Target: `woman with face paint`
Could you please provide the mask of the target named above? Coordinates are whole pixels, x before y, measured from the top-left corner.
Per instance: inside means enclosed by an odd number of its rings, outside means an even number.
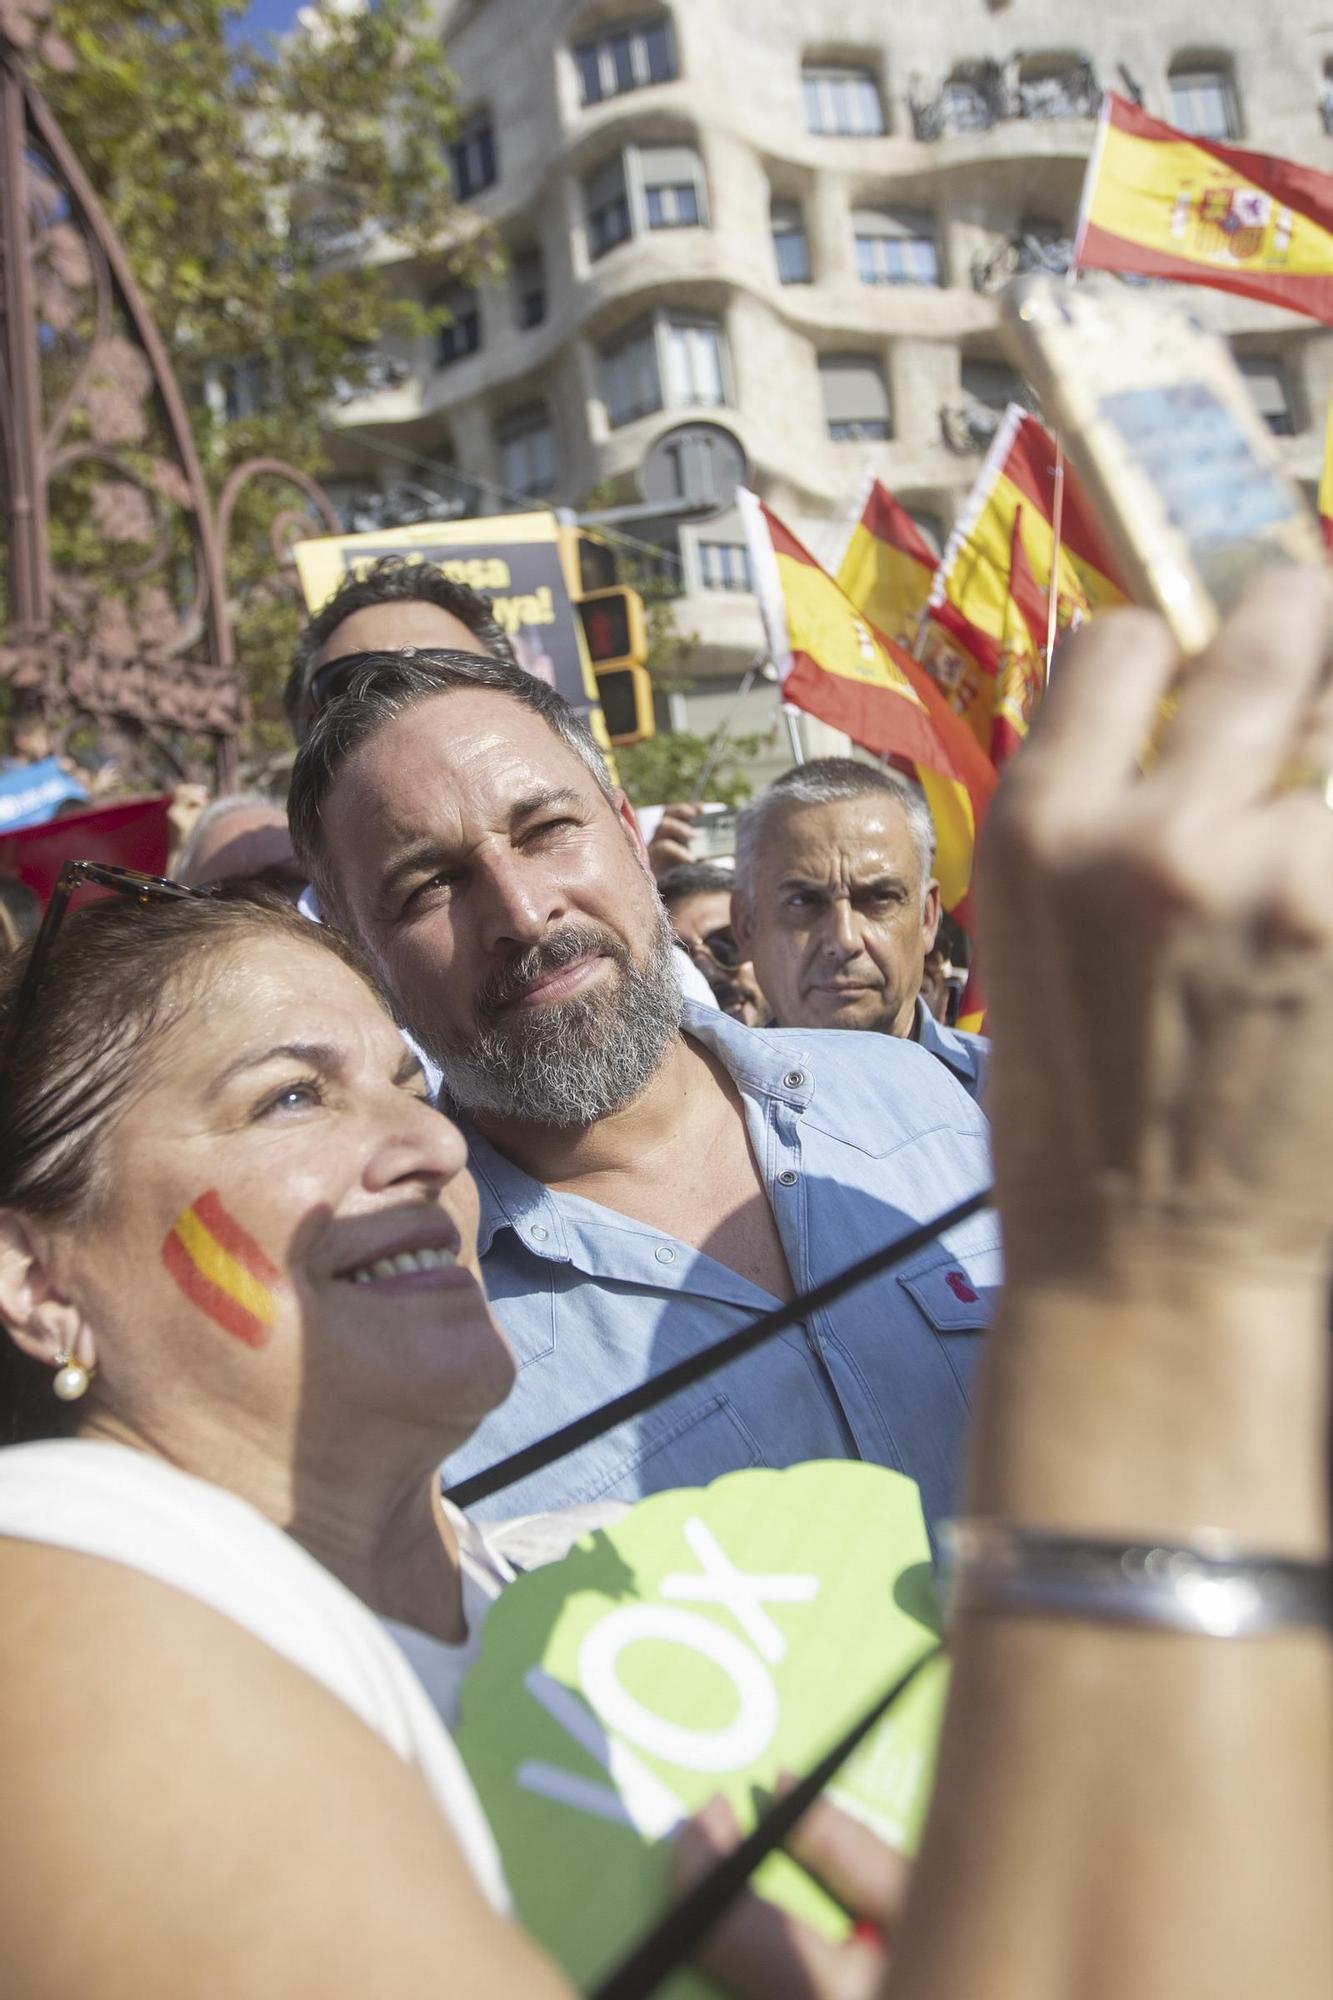
[[[1188,676],[1152,770],[1138,764],[1179,665],[1164,626],[1142,613],[1107,614],[1076,635],[993,815],[982,887],[996,1048],[992,1105],[1009,1271],[955,1558],[952,1689],[931,1813],[891,1965],[881,1947],[895,1882],[810,1814],[797,1852],[874,1932],[834,1951],[757,1901],[731,1913],[709,1941],[708,1971],[744,1995],[807,2000],[1184,2000],[1312,2000],[1328,1991],[1333,1845],[1326,1444],[1333,1015],[1333,724],[1325,579],[1291,574],[1259,587]],[[0,1076],[0,1418],[0,1750],[7,1852],[0,1870],[0,1990],[31,2000],[558,1996],[566,1985],[511,1923],[488,1831],[439,1717],[496,1560],[438,1496],[436,1467],[507,1393],[515,1363],[489,1314],[476,1267],[477,1202],[458,1133],[426,1103],[417,1069],[351,953],[285,909],[175,901],[92,908],[62,930]],[[696,1827],[690,1868],[735,1838],[716,1812]],[[12,1026],[23,961],[0,966],[0,1037]]]
[[[507,1899],[486,1825],[444,1730],[488,1600],[512,1572],[439,1496],[437,1465],[508,1392],[515,1363],[488,1310],[476,1265],[477,1201],[458,1131],[429,1105],[418,1067],[349,951],[282,905],[180,899],[135,905],[115,899],[76,913],[60,931],[0,1083],[0,1311],[9,1329],[0,1364],[0,1567],[6,1599],[32,1602],[31,1658],[42,1693],[35,1741],[61,1885],[36,1932],[43,1949],[0,1977],[5,1990],[78,1992],[297,1992],[311,1965],[336,1960],[347,1993],[380,1991],[347,1891],[381,1901],[409,1963],[425,1937],[457,1943],[460,1989],[501,1967],[523,1992],[559,1991],[555,1977],[500,1915]],[[145,1857],[206,1854],[208,1867],[181,1897],[156,1888],[153,1927],[142,1922]],[[184,1968],[214,1945],[217,1908],[225,1908],[226,1962]],[[6,968],[0,1009],[12,1009],[23,965]],[[432,1685],[427,1701],[401,1647]],[[83,1799],[69,1825],[57,1801]]]

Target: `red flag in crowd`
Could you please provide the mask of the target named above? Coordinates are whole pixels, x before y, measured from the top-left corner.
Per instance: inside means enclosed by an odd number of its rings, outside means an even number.
[[[165,874],[170,844],[169,811],[171,795],[144,798],[124,799],[85,811],[68,814],[0,837],[0,874],[16,877],[30,887],[45,903],[66,860],[91,860],[156,875]]]

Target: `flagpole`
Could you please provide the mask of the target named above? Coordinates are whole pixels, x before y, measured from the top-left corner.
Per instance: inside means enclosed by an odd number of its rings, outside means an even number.
[[[1062,544],[1062,527],[1065,481],[1065,459],[1061,430],[1054,431],[1056,453],[1053,478],[1052,528],[1052,555],[1048,593],[1048,610],[1046,644],[1046,672],[1049,679],[1058,629],[1058,576]],[[1085,172],[1075,236],[1065,277],[1066,285],[1072,289],[1079,275],[1079,253],[1086,229],[1090,205],[1108,129],[1111,93],[1104,91],[1099,114],[1098,127]]]
[[[1106,142],[1114,93],[1103,92],[1096,133],[1085,171],[1071,257],[1070,276],[1076,275],[1080,264],[1080,255],[1088,224],[1093,194]]]
[[[1057,431],[1054,436],[1056,449],[1052,511],[1052,554],[1049,585],[1046,642],[1046,672],[1049,679],[1057,633],[1058,617],[1058,577],[1062,540],[1062,525],[1065,477],[1065,465],[1061,433]]]

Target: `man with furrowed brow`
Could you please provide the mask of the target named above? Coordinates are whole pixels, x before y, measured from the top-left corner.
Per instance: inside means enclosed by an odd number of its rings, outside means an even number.
[[[443,1068],[449,1108],[465,1127],[482,1203],[480,1246],[488,1293],[521,1362],[516,1390],[446,1470],[452,1482],[478,1471],[731,1332],[984,1187],[989,1175],[986,1121],[942,1064],[898,1037],[755,1030],[682,1000],[671,970],[672,939],[632,813],[583,724],[554,691],[507,663],[463,651],[367,655],[316,719],[295,764],[289,803],[293,840],[327,915],[368,948],[406,1029]],[[997,1225],[984,1213],[743,1359],[507,1490],[491,1508],[507,1514],[704,1483],[739,1467],[859,1455],[916,1479],[931,1522],[955,1505],[970,1385],[999,1262]]]

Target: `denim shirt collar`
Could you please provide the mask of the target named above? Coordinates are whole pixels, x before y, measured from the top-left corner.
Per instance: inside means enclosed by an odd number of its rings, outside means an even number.
[[[918,994],[913,1038],[921,1047],[945,1064],[965,1085],[971,1083],[977,1075],[977,1051],[974,1045],[983,1038],[965,1035],[937,1021],[922,997]]]
[[[488,1140],[463,1120],[471,1168],[481,1197],[478,1256],[486,1256],[499,1229],[509,1225],[533,1253],[556,1262],[575,1262],[561,1201],[580,1205],[584,1198],[570,1194],[557,1200],[546,1186],[504,1157]],[[815,1097],[815,1079],[811,1059],[797,1038],[783,1032],[780,1042],[769,1032],[744,1026],[719,1010],[686,1000],[682,1008],[682,1031],[710,1049],[724,1065],[745,1097],[777,1100],[800,1115]],[[614,1222],[614,1214],[588,1202],[606,1222]],[[626,1228],[643,1234],[645,1226],[625,1217]]]

